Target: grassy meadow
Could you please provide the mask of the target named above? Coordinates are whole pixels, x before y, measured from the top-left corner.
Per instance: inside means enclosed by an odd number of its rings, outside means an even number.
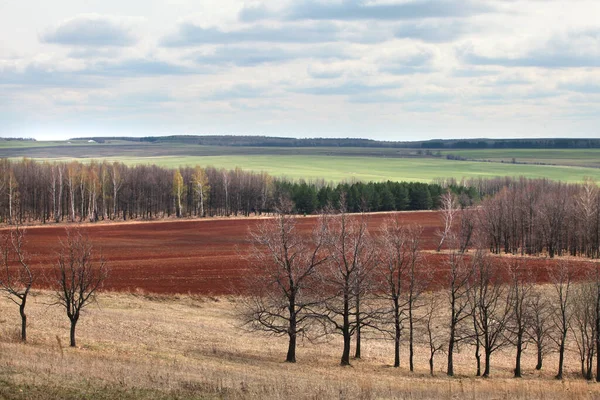
[[[481,150],[442,150],[442,155],[451,154],[460,156],[470,160],[487,160],[495,162],[506,162],[510,163],[513,159],[518,163],[537,163],[559,165],[564,165],[590,167],[600,168],[600,149],[485,149]]]
[[[68,348],[68,320],[63,310],[50,304],[53,300],[51,293],[36,291],[28,303],[29,327],[29,342],[23,345],[18,339],[19,320],[17,307],[4,297],[0,302],[0,398],[21,399],[193,399],[273,399],[286,398],[309,399],[431,399],[479,398],[494,399],[597,399],[600,395],[600,385],[586,382],[578,377],[576,353],[568,353],[566,381],[560,382],[552,379],[556,362],[556,356],[548,356],[543,372],[536,372],[533,351],[527,349],[523,362],[524,378],[518,380],[511,378],[513,355],[511,350],[496,352],[493,357],[492,378],[473,378],[473,358],[471,348],[465,347],[456,356],[457,377],[448,379],[443,372],[444,357],[441,353],[436,360],[436,377],[429,377],[427,362],[428,350],[424,347],[416,347],[415,373],[408,372],[406,346],[402,349],[400,369],[393,368],[392,342],[386,340],[364,339],[362,360],[352,360],[352,368],[338,366],[342,342],[337,338],[316,343],[300,342],[297,364],[284,364],[286,340],[241,330],[236,315],[237,297],[208,298],[189,295],[158,296],[141,293],[102,293],[97,304],[89,307],[78,324],[78,348]]]
[[[90,143],[86,141],[50,142],[0,141],[0,157],[16,159],[26,157],[41,160],[67,161],[71,160],[88,161],[92,159],[123,162],[130,165],[141,164],[154,164],[171,167],[202,165],[229,168],[239,167],[246,170],[264,171],[275,176],[293,179],[324,179],[328,181],[383,181],[388,180],[429,182],[436,178],[461,178],[509,176],[524,176],[532,178],[544,178],[569,182],[579,182],[588,176],[600,181],[600,150],[444,150],[441,157],[427,156],[415,149],[328,147],[301,148],[285,147],[202,146],[179,143],[155,143],[109,140],[105,143]],[[446,160],[445,154],[458,155],[469,159],[469,161]],[[510,163],[514,157],[517,164]]]
[[[230,169],[239,167],[245,170],[264,171],[274,176],[292,179],[323,179],[334,182],[359,180],[364,181],[412,181],[429,182],[437,178],[489,178],[501,176],[526,176],[530,178],[544,178],[574,183],[583,181],[586,176],[600,181],[600,169],[580,167],[494,163],[488,162],[458,161],[435,158],[390,158],[346,156],[268,155],[229,155],[227,156],[184,156],[132,157],[122,156],[101,158],[110,161],[122,162],[129,165],[146,164],[154,164],[167,167],[194,166],[199,165]],[[85,162],[91,160],[83,158],[48,158],[44,160],[62,161],[75,160]]]

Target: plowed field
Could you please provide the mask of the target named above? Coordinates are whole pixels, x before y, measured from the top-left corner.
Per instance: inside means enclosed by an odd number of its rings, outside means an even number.
[[[96,251],[101,251],[110,266],[110,276],[105,285],[107,289],[121,291],[134,291],[139,290],[157,293],[178,293],[223,294],[232,293],[239,286],[240,278],[247,272],[248,262],[244,259],[249,250],[248,233],[261,219],[214,219],[92,225],[86,223],[79,228],[93,240]],[[56,263],[61,238],[65,237],[65,226],[45,226],[27,228],[27,250],[30,255],[32,266],[43,275],[37,280],[37,286],[46,286],[50,282],[52,266]],[[427,250],[434,250],[437,240],[435,233],[441,226],[440,215],[435,212],[405,212],[390,214],[384,213],[368,215],[370,230],[375,231],[389,216],[396,216],[407,224],[414,223],[421,225],[424,230],[423,246]],[[436,276],[441,277],[446,268],[444,254],[427,254],[427,263],[436,270]],[[548,261],[544,259],[529,260],[528,264],[542,280],[546,279],[544,271]],[[300,217],[298,227],[308,235],[317,219],[313,217]]]

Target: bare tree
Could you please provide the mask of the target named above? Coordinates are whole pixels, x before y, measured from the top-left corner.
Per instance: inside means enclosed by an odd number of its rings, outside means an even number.
[[[455,251],[450,254],[448,261],[448,272],[447,276],[448,292],[448,299],[450,310],[449,333],[447,359],[447,376],[454,376],[454,369],[453,358],[455,346],[470,337],[463,327],[465,321],[471,316],[469,296],[473,273],[472,267],[466,263],[464,256]]]
[[[442,326],[442,322],[440,316],[440,312],[442,300],[438,293],[430,293],[426,303],[426,310],[423,321],[424,321],[424,335],[421,336],[426,338],[426,342],[429,349],[429,363],[430,375],[434,376],[434,357],[439,352],[444,352],[444,347],[447,345],[446,340],[447,335]]]
[[[309,327],[311,314],[310,310],[319,300],[318,294],[314,293],[316,272],[326,261],[328,256],[325,250],[326,228],[326,219],[322,217],[313,231],[312,237],[307,237],[297,230],[297,218],[290,215],[291,203],[284,203],[278,210],[275,218],[262,221],[250,235],[253,246],[251,257],[253,269],[247,280],[247,289],[249,293],[243,306],[242,315],[245,324],[256,330],[267,332],[278,336],[287,335],[289,340],[286,362],[296,363],[296,345],[298,336],[307,334]]]
[[[549,273],[550,279],[555,292],[555,306],[553,307],[552,320],[556,330],[555,335],[550,337],[558,347],[559,357],[558,371],[555,379],[563,379],[564,356],[568,331],[572,316],[572,284],[573,274],[570,265],[565,261],[561,261],[555,266],[550,268]]]
[[[182,198],[184,194],[185,187],[183,178],[179,169],[175,169],[173,177],[173,193],[175,197],[176,203],[176,214],[177,218],[182,217],[183,213],[182,206]]]
[[[595,335],[596,357],[596,381],[600,383],[600,268],[596,265],[593,272],[593,281],[595,292],[595,302],[594,307],[595,315],[594,313]]]
[[[537,361],[535,369],[540,371],[543,367],[543,363],[544,357],[552,351],[549,341],[554,334],[555,327],[551,320],[552,314],[552,310],[550,302],[545,294],[538,289],[534,287],[530,303],[531,311],[531,323],[527,331],[527,335],[536,347]]]
[[[533,279],[525,261],[515,260],[509,265],[510,289],[512,292],[512,317],[507,325],[507,329],[510,334],[511,341],[516,349],[514,376],[516,378],[522,377],[521,368],[521,362],[522,354],[526,347],[530,339],[527,335],[527,331],[532,324],[533,317],[532,312],[532,297],[534,293],[534,288]]]
[[[584,282],[573,287],[573,317],[570,325],[580,358],[582,376],[587,380],[591,380],[593,375],[593,360],[596,349],[595,345],[596,333],[595,315],[596,299],[597,294],[595,285],[591,282]]]
[[[449,190],[441,196],[440,201],[441,202],[440,209],[440,214],[442,219],[444,223],[444,227],[443,231],[437,233],[440,237],[440,241],[437,247],[437,251],[440,251],[445,241],[448,237],[452,229],[455,216],[458,210],[458,206],[456,198],[454,194]]]
[[[323,309],[320,314],[320,319],[335,332],[342,335],[344,343],[341,361],[341,365],[350,365],[350,358],[351,340],[358,328],[370,324],[370,310],[361,304],[362,309],[357,309],[356,295],[363,297],[364,293],[357,293],[357,279],[361,279],[366,276],[373,263],[373,248],[367,228],[366,218],[363,214],[358,221],[349,216],[343,211],[338,215],[331,217],[328,230],[327,249],[331,254],[327,267],[323,269],[321,276],[324,298],[322,304]]]
[[[400,367],[400,351],[401,337],[405,315],[407,301],[413,302],[415,296],[408,295],[408,301],[403,292],[408,291],[414,292],[415,287],[414,282],[416,278],[415,271],[419,256],[419,238],[420,232],[417,228],[406,229],[397,218],[389,218],[383,225],[381,231],[380,251],[378,253],[378,261],[379,271],[385,284],[385,289],[382,296],[392,303],[391,311],[393,322],[394,354],[394,367]],[[412,333],[410,341],[412,342]]]
[[[194,171],[193,178],[194,188],[196,193],[198,197],[198,201],[199,211],[201,217],[205,217],[205,205],[208,199],[208,193],[210,193],[210,186],[208,182],[208,178],[204,169],[197,165]]]
[[[91,240],[78,230],[67,230],[67,239],[61,242],[61,249],[58,255],[58,261],[55,268],[55,279],[57,304],[64,307],[71,324],[70,331],[70,347],[76,347],[75,333],[76,325],[84,308],[95,300],[98,291],[108,276],[108,269],[103,258],[95,256]]]
[[[0,289],[6,292],[10,300],[14,302],[19,308],[19,312],[21,317],[21,340],[25,342],[27,338],[26,330],[27,326],[27,317],[25,311],[27,301],[30,290],[34,282],[34,276],[30,268],[24,248],[25,240],[25,231],[17,225],[14,229],[10,229],[0,237],[0,251],[2,258],[2,270],[0,274]]]

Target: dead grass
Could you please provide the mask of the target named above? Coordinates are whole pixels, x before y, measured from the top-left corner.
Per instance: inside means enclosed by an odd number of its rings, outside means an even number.
[[[406,366],[397,369],[391,368],[392,346],[390,342],[372,339],[364,344],[364,359],[354,361],[351,368],[338,367],[341,344],[336,340],[322,344],[301,343],[298,352],[298,364],[284,364],[286,340],[239,331],[235,317],[235,298],[209,298],[187,295],[169,296],[140,293],[128,294],[104,293],[98,304],[90,307],[80,321],[77,333],[79,348],[68,348],[68,319],[58,307],[50,306],[51,298],[47,292],[37,292],[28,305],[29,323],[29,343],[21,344],[18,339],[19,316],[16,307],[5,298],[0,301],[0,398],[19,399],[75,398],[138,399],[237,398],[362,399],[393,398],[397,399],[456,398],[479,399],[600,399],[600,385],[588,383],[576,377],[578,363],[574,356],[568,360],[569,377],[564,383],[552,380],[555,359],[549,356],[544,373],[532,372],[535,361],[530,353],[524,360],[525,379],[511,379],[512,353],[499,353],[493,357],[493,379],[471,378],[473,366],[471,351],[467,347],[456,357],[458,378],[446,378],[442,371],[443,355],[437,359],[438,371],[435,378],[428,377],[426,349],[417,349],[417,372],[410,374]]]

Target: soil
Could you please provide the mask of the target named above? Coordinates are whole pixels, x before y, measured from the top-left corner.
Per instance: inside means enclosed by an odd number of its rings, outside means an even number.
[[[110,275],[103,287],[108,290],[134,292],[171,293],[188,293],[210,295],[235,294],[240,287],[241,279],[248,271],[249,233],[262,220],[255,218],[237,218],[233,219],[213,219],[166,221],[122,224],[83,224],[78,227],[93,240],[96,253],[101,254],[110,267]],[[423,247],[426,251],[426,262],[434,269],[436,281],[441,283],[447,268],[447,254],[434,252],[439,239],[436,232],[443,226],[438,212],[424,211],[419,212],[381,213],[368,215],[370,231],[376,231],[386,219],[393,217],[398,218],[405,224],[420,224],[423,228]],[[64,225],[27,228],[27,248],[33,269],[39,272],[36,287],[48,287],[52,282],[52,274],[60,244],[66,233]],[[542,282],[547,281],[546,267],[554,260],[540,258],[528,258],[527,264]],[[316,221],[316,217],[298,217],[298,228],[308,235]]]

